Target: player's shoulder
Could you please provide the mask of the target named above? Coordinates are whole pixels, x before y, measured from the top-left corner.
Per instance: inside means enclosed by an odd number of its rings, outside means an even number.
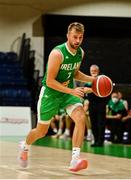
[[[52,51],[51,51],[49,56],[58,57],[56,58],[63,59],[63,56],[60,50],[58,49],[52,49]]]
[[[80,49],[80,50],[82,54],[82,57],[84,57],[85,52],[84,51],[81,46]]]
[[[56,50],[60,52],[66,49],[66,47],[65,43],[61,43],[63,44],[60,44],[54,47],[54,50]]]
[[[61,44],[60,44],[54,47],[51,52],[50,54],[52,55],[53,53],[53,55],[58,57],[63,58],[63,56],[62,49],[65,48],[65,43]]]

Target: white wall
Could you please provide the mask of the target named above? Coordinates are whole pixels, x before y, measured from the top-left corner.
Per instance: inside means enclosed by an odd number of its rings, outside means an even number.
[[[82,15],[99,16],[107,16],[124,17],[131,17],[131,1],[116,1],[118,0],[110,1],[106,0],[104,1],[89,1],[86,3],[78,6],[74,6],[69,8],[63,8],[63,9],[52,12],[52,14],[56,14],[73,15]]]
[[[41,16],[41,12],[38,11],[24,6],[0,6],[0,51],[8,51],[12,50],[16,52],[18,52],[20,44],[20,39],[23,33],[25,32],[27,36],[31,38],[31,44],[32,49],[36,50],[36,60],[35,65],[36,63],[36,69],[40,69],[41,73],[42,76],[43,72],[43,37],[33,37],[32,34],[32,26],[36,19],[40,16]]]
[[[35,21],[42,15],[42,12],[36,9],[32,9],[31,7],[21,6],[8,6],[0,5],[0,51],[8,51],[13,50],[17,52],[20,43],[19,38],[24,32],[28,35],[26,36],[31,38],[32,48],[32,49],[36,50],[36,69],[40,69],[41,75],[43,74],[43,37],[33,37],[32,32],[32,26]],[[83,15],[114,16],[131,17],[131,2],[126,0],[122,2],[123,1],[98,1],[100,0],[94,1],[88,0],[86,4],[82,4],[78,6],[75,6],[51,12],[47,12],[49,13],[56,14],[79,15]]]

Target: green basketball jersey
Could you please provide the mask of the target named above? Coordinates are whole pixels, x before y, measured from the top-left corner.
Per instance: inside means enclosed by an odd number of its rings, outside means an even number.
[[[109,108],[111,108],[115,113],[116,111],[116,113],[125,109],[125,107],[122,101],[118,101],[118,103],[114,104],[116,103],[113,103],[111,99],[110,99],[108,103]]]
[[[70,52],[69,51],[67,47],[66,43],[64,43],[62,44],[57,46],[53,49],[58,49],[62,54],[63,56],[63,60],[58,73],[56,79],[58,82],[62,83],[68,87],[73,88],[74,86],[73,79],[75,71],[80,65],[82,60],[82,49],[83,48],[79,47],[75,55]],[[47,74],[45,72],[45,75],[42,81],[42,85],[51,90],[55,92],[56,91],[51,88],[47,87],[46,82],[46,78]]]

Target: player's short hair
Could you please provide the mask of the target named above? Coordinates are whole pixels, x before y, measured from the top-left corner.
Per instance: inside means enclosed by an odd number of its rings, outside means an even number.
[[[84,25],[82,23],[76,22],[71,23],[68,27],[68,32],[69,32],[73,29],[77,30],[76,31],[84,33]]]

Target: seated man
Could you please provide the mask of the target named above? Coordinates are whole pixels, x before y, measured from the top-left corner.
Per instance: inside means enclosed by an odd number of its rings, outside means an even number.
[[[126,131],[128,132],[128,137],[126,142],[124,143],[129,144],[131,144],[131,108],[128,112],[127,116],[124,116],[122,119],[123,124],[124,123],[126,127]]]
[[[113,92],[111,96],[111,98],[108,103],[107,106],[107,113],[106,117],[107,121],[107,125],[110,126],[111,134],[111,138],[110,140],[115,143],[121,143],[123,142],[123,138],[124,126],[122,122],[122,118],[127,115],[127,111],[122,101],[119,100],[118,94],[117,92]]]

